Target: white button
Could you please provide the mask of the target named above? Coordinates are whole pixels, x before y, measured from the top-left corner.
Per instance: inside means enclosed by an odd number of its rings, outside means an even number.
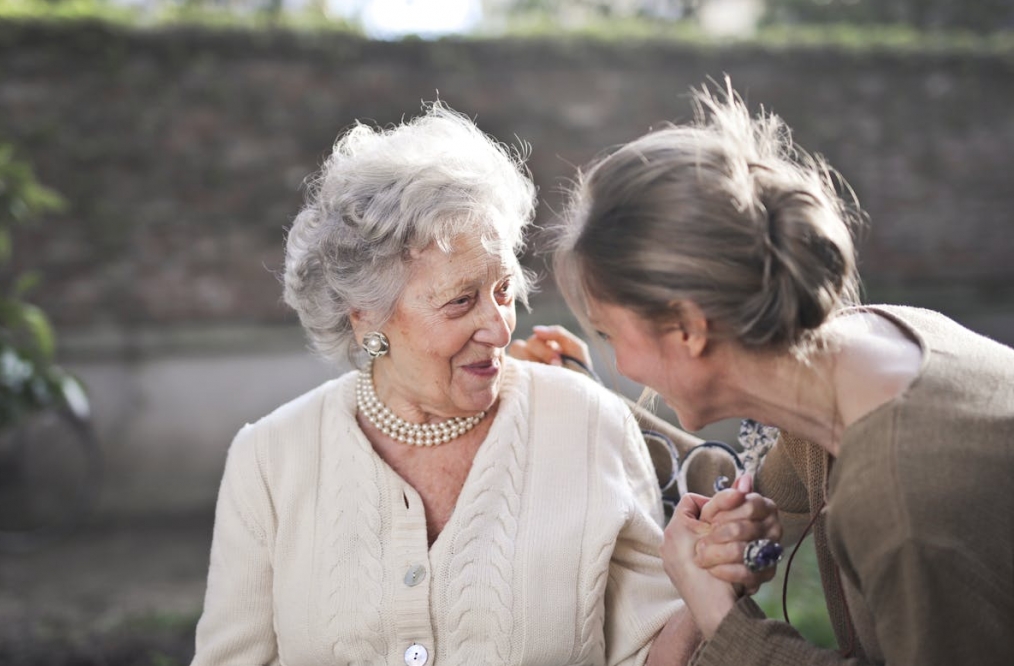
[[[414,587],[425,579],[426,575],[426,570],[424,566],[420,565],[414,565],[408,569],[404,578],[405,584],[410,587]]]
[[[405,662],[407,666],[422,666],[428,661],[428,652],[424,646],[420,644],[413,644],[405,651]]]

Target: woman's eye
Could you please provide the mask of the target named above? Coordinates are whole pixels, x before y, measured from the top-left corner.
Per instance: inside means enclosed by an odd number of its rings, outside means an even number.
[[[508,299],[513,296],[513,286],[510,281],[506,281],[501,285],[497,288],[497,294],[505,299]]]
[[[605,342],[610,342],[610,338],[608,334],[602,331],[595,331],[595,332],[598,337]]]

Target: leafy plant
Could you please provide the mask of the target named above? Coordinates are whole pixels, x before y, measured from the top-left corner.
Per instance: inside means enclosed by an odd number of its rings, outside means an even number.
[[[80,416],[87,416],[88,406],[84,391],[79,381],[55,363],[55,335],[49,319],[42,309],[26,300],[27,293],[40,281],[37,272],[16,273],[11,268],[14,252],[14,229],[38,222],[45,213],[60,210],[64,204],[60,196],[39,183],[29,165],[16,159],[12,146],[0,145],[0,431],[6,430],[31,413],[56,405],[69,408]]]

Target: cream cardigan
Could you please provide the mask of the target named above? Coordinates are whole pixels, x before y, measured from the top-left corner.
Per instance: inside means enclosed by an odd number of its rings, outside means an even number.
[[[567,369],[508,360],[496,418],[473,463],[451,519],[430,548],[419,494],[378,457],[356,423],[355,371],[323,385],[242,429],[231,446],[219,495],[204,612],[198,625],[195,664],[375,664],[440,666],[455,664],[642,664],[653,639],[681,602],[664,572],[658,552],[662,536],[660,496],[652,466],[636,422],[623,402],[589,379]]]

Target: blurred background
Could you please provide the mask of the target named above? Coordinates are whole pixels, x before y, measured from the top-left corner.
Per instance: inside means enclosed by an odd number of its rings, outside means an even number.
[[[302,203],[302,180],[319,166],[337,135],[357,119],[384,125],[416,114],[424,101],[443,100],[504,142],[531,144],[530,166],[540,190],[539,226],[552,225],[576,166],[665,122],[690,119],[688,89],[727,75],[752,108],[773,110],[787,121],[801,145],[826,157],[852,186],[871,220],[860,247],[866,300],[930,306],[995,339],[1014,345],[1014,2],[1003,0],[0,0],[0,311],[3,327],[28,330],[30,353],[0,358],[0,369],[56,367],[67,372],[4,394],[3,414],[75,394],[74,376],[89,397],[92,454],[82,455],[76,433],[37,459],[34,494],[66,492],[72,504],[89,507],[73,535],[0,548],[0,664],[186,664],[202,599],[213,506],[227,447],[238,427],[344,370],[313,358],[294,317],[281,303],[278,279],[285,229]],[[535,236],[524,261],[544,277],[530,313],[521,313],[517,335],[527,335],[533,323],[574,323],[556,292]],[[816,640],[823,641],[820,592],[803,555],[794,568],[789,598]],[[3,492],[5,440],[0,439],[0,518],[23,514],[20,496]],[[635,397],[640,388],[618,380],[601,350],[595,364],[608,383]],[[736,424],[720,423],[700,435],[732,442]],[[768,587],[764,603],[780,614],[780,588]]]

